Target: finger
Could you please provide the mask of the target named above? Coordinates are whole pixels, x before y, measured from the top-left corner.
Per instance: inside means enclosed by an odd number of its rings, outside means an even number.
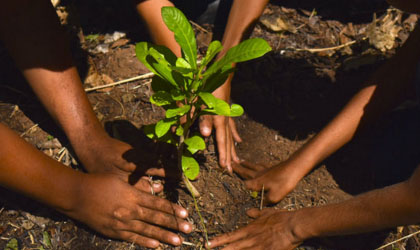
[[[227,168],[227,145],[226,128],[223,123],[223,122],[219,120],[220,121],[215,121],[216,135],[216,139],[219,156],[219,165],[223,168]]]
[[[213,120],[211,116],[207,115],[200,117],[200,121],[199,125],[200,129],[200,133],[204,136],[207,137],[211,135],[213,124]]]
[[[159,183],[155,183],[150,181],[148,177],[144,176],[134,185],[137,189],[138,189],[144,192],[151,193],[153,193],[152,194],[161,192],[163,189],[163,185]]]
[[[239,175],[243,178],[248,179],[252,179],[256,177],[257,172],[251,169],[249,169],[242,166],[244,165],[238,164],[234,162],[232,165],[233,171]]]
[[[216,237],[209,241],[208,246],[211,248],[219,247],[220,246],[234,242],[243,238],[247,237],[249,229],[248,230],[248,226],[247,226],[243,228],[229,233],[224,234],[220,236]]]
[[[242,165],[247,168],[255,171],[263,171],[267,169],[263,166],[259,164],[255,164],[247,161],[242,161],[241,164]]]
[[[183,218],[187,218],[188,214],[187,210],[180,206],[172,203],[165,199],[154,196],[144,192],[139,191],[139,196],[140,200],[138,205],[141,207],[146,207],[155,210],[178,216],[178,217]]]
[[[142,236],[135,233],[129,232],[126,231],[126,232],[121,233],[120,238],[129,242],[134,243],[140,246],[148,248],[157,248],[160,244],[160,242],[154,239],[147,237]]]
[[[147,169],[144,173],[147,175],[153,176],[166,177],[165,169],[163,168],[151,168]]]
[[[167,230],[165,230],[162,228],[140,221],[132,220],[128,225],[127,231],[141,235],[144,237],[150,238],[166,243],[173,245],[178,246],[182,243],[182,239],[176,234]]]
[[[227,124],[226,134],[226,165],[227,169],[230,174],[232,173],[232,147],[234,150],[234,144],[232,136],[230,130],[229,126]],[[239,162],[239,159],[236,161]]]
[[[247,211],[246,212],[249,217],[254,218],[254,219],[264,215],[269,215],[282,210],[277,210],[274,208],[265,208],[261,210],[260,210],[256,208],[252,208]]]
[[[166,227],[167,228],[173,229],[184,232],[185,233],[190,233],[192,229],[192,225],[182,219],[176,217],[172,215],[147,208],[143,207],[139,207],[137,210],[138,218],[142,221],[148,222],[148,223]]]
[[[248,180],[245,181],[245,184],[246,188],[255,191],[261,191],[264,183],[264,178],[263,180],[261,176],[254,179]]]
[[[234,142],[233,140],[234,140],[232,136],[232,133],[230,133],[231,149],[231,159],[234,161],[231,163],[239,163],[241,162],[238,156],[237,155]]]
[[[247,249],[251,249],[255,250],[256,241],[253,236],[253,238],[245,238],[232,243],[221,249],[224,250],[236,250],[240,249],[242,250]]]
[[[242,140],[237,131],[236,125],[234,121],[230,116],[229,118],[229,126],[231,130],[234,141],[240,143],[238,142],[242,142]]]

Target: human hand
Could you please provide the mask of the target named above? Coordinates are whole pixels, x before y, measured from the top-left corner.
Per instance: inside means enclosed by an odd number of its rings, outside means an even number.
[[[207,137],[211,135],[213,125],[216,131],[216,137],[217,147],[219,155],[219,165],[224,168],[230,173],[232,173],[232,162],[239,163],[240,161],[235,149],[235,142],[242,142],[242,140],[237,132],[235,123],[231,117],[219,116],[211,116],[207,115],[201,117],[200,124],[200,131],[202,135]]]
[[[193,226],[184,219],[189,215],[185,209],[164,199],[154,196],[149,193],[152,187],[143,180],[139,180],[142,184],[142,188],[137,189],[111,174],[85,174],[80,184],[80,191],[75,198],[77,202],[70,211],[61,211],[64,213],[86,224],[93,229],[107,236],[132,242],[145,247],[156,248],[162,242],[178,246],[182,243],[182,239],[176,234],[167,229],[177,230],[187,233],[191,232]],[[154,186],[154,191],[159,191],[160,187],[156,188]]]
[[[247,188],[256,191],[261,191],[264,186],[265,195],[264,200],[267,203],[276,203],[285,197],[288,193],[292,191],[303,176],[301,176],[298,167],[293,164],[286,161],[270,168],[270,167],[259,164],[255,164],[245,161],[244,161],[239,164],[233,164],[233,170],[241,176],[246,179],[245,184]]]
[[[293,222],[293,218],[294,212],[289,212],[281,211],[270,208],[259,210],[255,208],[247,211],[247,214],[251,217],[257,219],[248,225],[233,232],[227,233],[217,237],[209,241],[209,248],[215,248],[223,245],[227,245],[222,250],[233,250],[248,249],[259,250],[271,249],[286,250],[293,249],[300,245],[303,239],[298,239],[294,233]]]

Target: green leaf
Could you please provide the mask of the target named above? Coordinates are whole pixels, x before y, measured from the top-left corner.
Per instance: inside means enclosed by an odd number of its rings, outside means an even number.
[[[213,94],[206,92],[201,92],[197,95],[199,95],[206,105],[210,108],[214,108],[217,102],[216,97],[213,96]]]
[[[169,92],[173,89],[175,89],[173,85],[164,79],[157,75],[154,75],[152,79],[151,87],[154,92],[164,91]]]
[[[191,26],[188,20],[185,16],[181,11],[174,7],[163,7],[161,10],[162,18],[169,30],[174,32],[175,39],[180,46],[185,57],[193,69],[197,69],[197,49],[195,35]]]
[[[155,73],[156,74],[157,74],[175,86],[179,86],[173,77],[172,72],[172,67],[171,65],[159,51],[152,47],[149,50],[149,54],[146,58],[146,60],[149,64],[154,69]]]
[[[182,156],[181,163],[182,161],[182,169],[185,175],[188,179],[193,180],[197,178],[199,171],[199,166],[196,160],[191,156],[189,152],[184,152]]]
[[[241,116],[244,112],[244,110],[242,106],[237,104],[232,104],[231,107],[230,113],[230,117],[234,117]]]
[[[184,143],[188,146],[187,149],[192,153],[190,154],[195,154],[196,152],[200,150],[204,150],[206,147],[205,143],[203,139],[200,135],[194,135],[185,140]]]
[[[157,137],[155,133],[155,128],[156,124],[148,124],[150,125],[145,125],[142,127],[143,131],[148,138],[153,139],[157,139]]]
[[[51,243],[50,236],[47,231],[44,231],[43,234],[43,240],[42,242],[45,247],[50,248],[52,247]]]
[[[228,103],[220,99],[217,99],[216,97],[216,104],[214,108],[216,114],[224,116],[229,116],[230,114],[230,107]]]
[[[183,125],[179,125],[176,130],[176,135],[179,136],[183,135],[184,131],[183,127],[181,126]]]
[[[230,73],[234,72],[236,70],[230,65],[228,65],[215,73],[211,75],[209,75],[205,78],[206,80],[203,88],[202,91],[208,92],[212,93],[213,92],[223,84],[228,78]]]
[[[220,42],[216,40],[215,40],[211,42],[208,48],[205,56],[202,61],[201,65],[204,66],[205,66],[215,57],[217,53],[219,53],[222,49],[223,48]]]
[[[172,99],[176,101],[181,101],[185,99],[185,95],[179,90],[178,89],[174,89],[170,91]]]
[[[172,125],[176,123],[176,120],[172,120],[164,119],[158,122],[155,127],[155,133],[158,138],[159,138],[165,135],[169,130]]]
[[[161,106],[170,104],[174,101],[171,94],[168,93],[164,91],[160,91],[155,93],[150,97],[150,102],[158,106]]]
[[[166,112],[166,118],[170,118],[178,116],[182,116],[188,112],[191,108],[191,106],[189,105],[185,105],[178,108],[172,109],[168,109]]]
[[[16,250],[20,249],[18,247],[18,242],[16,238],[13,238],[9,240],[6,245],[4,249],[5,250]]]
[[[267,42],[263,39],[259,38],[249,39],[244,41],[237,45],[229,49],[225,56],[218,61],[213,64],[203,75],[210,75],[217,71],[224,66],[228,64],[232,64],[233,63],[246,61],[263,56],[263,55],[272,50]]]

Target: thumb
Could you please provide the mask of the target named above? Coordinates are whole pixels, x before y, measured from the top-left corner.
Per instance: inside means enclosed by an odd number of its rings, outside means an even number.
[[[211,135],[213,124],[213,120],[211,116],[207,115],[203,116],[202,115],[199,125],[200,129],[200,133],[204,136],[207,137]]]
[[[261,177],[257,177],[257,178],[245,181],[246,188],[255,191],[261,191],[264,184],[264,183]]]
[[[265,208],[261,210],[256,208],[252,208],[247,211],[246,212],[249,217],[254,218],[254,219],[264,215],[269,215],[275,213],[277,211],[281,211],[274,208]]]

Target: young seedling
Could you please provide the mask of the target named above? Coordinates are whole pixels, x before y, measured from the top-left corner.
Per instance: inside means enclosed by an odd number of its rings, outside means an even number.
[[[259,57],[272,50],[265,40],[259,38],[249,39],[228,50],[224,56],[207,67],[217,54],[222,50],[222,44],[218,41],[211,42],[204,57],[199,63],[197,59],[197,48],[195,35],[191,26],[187,19],[181,11],[174,7],[163,7],[161,11],[162,17],[167,27],[174,33],[175,39],[182,49],[182,57],[178,58],[166,47],[145,42],[141,42],[136,45],[136,54],[139,60],[150,70],[155,74],[151,84],[154,93],[150,99],[151,103],[163,107],[166,111],[165,118],[154,124],[145,126],[144,131],[149,138],[176,145],[178,154],[178,167],[182,169],[184,182],[194,199],[200,195],[189,180],[195,180],[199,173],[199,165],[193,156],[196,152],[206,148],[205,142],[200,134],[190,134],[190,127],[200,115],[218,115],[234,117],[242,115],[244,111],[240,105],[234,104],[230,105],[226,102],[213,96],[212,92],[222,85],[234,70],[232,64],[249,60]]]

